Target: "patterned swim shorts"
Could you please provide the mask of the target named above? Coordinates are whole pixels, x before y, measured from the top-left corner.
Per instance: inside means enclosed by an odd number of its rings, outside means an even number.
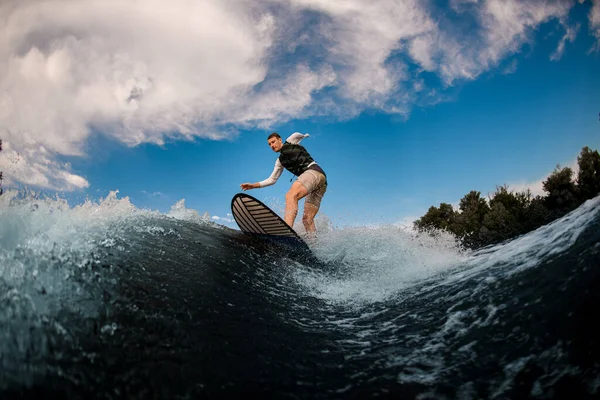
[[[313,205],[319,208],[322,199],[327,189],[327,180],[325,175],[317,171],[309,169],[303,173],[298,177],[298,181],[306,188],[309,193],[305,198],[305,202]]]

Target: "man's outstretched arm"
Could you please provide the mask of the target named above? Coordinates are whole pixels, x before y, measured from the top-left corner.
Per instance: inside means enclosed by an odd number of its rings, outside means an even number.
[[[304,134],[296,132],[297,133],[294,133],[287,138],[286,141],[293,144],[297,144],[303,139],[309,137],[309,134]]]
[[[254,183],[243,183],[240,185],[241,189],[245,191],[247,190],[270,186],[276,183],[283,171],[283,167],[278,158],[275,163],[274,169],[271,175],[266,179],[262,181]]]

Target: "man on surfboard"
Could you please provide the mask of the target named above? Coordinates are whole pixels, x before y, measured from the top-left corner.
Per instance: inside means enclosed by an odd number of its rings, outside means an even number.
[[[327,179],[324,171],[313,159],[305,148],[298,143],[310,135],[306,134],[296,133],[290,135],[284,143],[279,134],[274,132],[268,136],[267,142],[273,151],[280,153],[272,173],[267,179],[254,183],[242,183],[240,186],[243,191],[274,185],[281,175],[284,168],[298,177],[287,193],[284,220],[292,228],[298,211],[298,201],[305,197],[305,203],[302,221],[307,233],[313,237],[316,233],[314,219],[319,210],[321,202],[327,188]]]

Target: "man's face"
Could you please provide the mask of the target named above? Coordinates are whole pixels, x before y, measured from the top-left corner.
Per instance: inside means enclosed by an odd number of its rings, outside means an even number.
[[[280,151],[283,144],[281,138],[273,137],[269,139],[268,140],[268,144],[274,152],[278,152]]]

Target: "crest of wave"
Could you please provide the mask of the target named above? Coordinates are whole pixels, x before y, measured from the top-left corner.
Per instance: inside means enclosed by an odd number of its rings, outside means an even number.
[[[296,275],[298,281],[317,297],[334,302],[342,302],[369,303],[383,301],[395,295],[403,289],[453,267],[465,258],[465,253],[454,236],[446,232],[438,231],[427,233],[418,233],[402,227],[394,226],[377,226],[373,227],[356,227],[328,231],[320,235],[318,245],[313,248],[318,258],[325,262],[334,264],[334,274],[299,269]]]
[[[96,202],[88,199],[82,204],[71,207],[65,199],[57,198],[41,198],[33,192],[20,192],[12,190],[0,197],[0,252],[4,253],[18,247],[41,251],[51,250],[57,246],[85,249],[93,242],[86,233],[101,232],[105,230],[109,224],[143,213],[147,214],[152,212],[139,210],[130,202],[128,197],[121,199],[117,198],[118,191],[111,191],[107,197]]]
[[[210,222],[210,216],[207,211],[201,216],[197,210],[191,209],[186,208],[185,203],[185,199],[181,199],[171,207],[170,211],[166,215],[175,219],[198,223],[204,224]]]
[[[566,251],[573,246],[580,236],[600,215],[600,195],[586,201],[578,208],[558,219],[533,231],[511,240],[472,252],[471,256],[464,266],[470,270],[464,272],[463,276],[470,274],[475,274],[482,269],[500,268],[507,273],[517,273],[526,269],[535,267],[561,253]]]
[[[140,211],[131,204],[128,198],[117,199],[117,190],[98,202],[89,201],[71,208],[65,199],[55,198],[43,198],[34,192],[10,190],[0,197],[0,355],[0,369],[17,380],[31,380],[31,373],[18,373],[25,360],[42,359],[52,346],[54,340],[71,340],[70,330],[76,328],[63,325],[58,316],[70,314],[94,318],[101,312],[104,295],[117,282],[103,271],[111,268],[100,256],[103,248],[112,247],[118,248],[126,243],[126,238],[122,237],[119,227],[127,226],[131,217],[148,211]],[[30,364],[31,372],[37,368],[43,374],[44,362],[35,367]],[[7,382],[0,381],[0,388]]]
[[[79,297],[78,303],[83,305],[81,297],[91,298],[96,284],[93,277],[98,278],[102,261],[99,254],[103,248],[114,247],[121,249],[126,240],[119,227],[125,229],[130,223],[131,218],[143,214],[152,214],[152,212],[139,210],[127,198],[117,199],[117,191],[110,192],[107,197],[96,202],[88,200],[71,208],[65,199],[40,198],[36,193],[12,190],[0,197],[0,286],[6,291],[12,291],[11,299],[1,298],[10,302],[16,301],[15,292],[21,304],[29,304],[28,316],[51,315],[67,305],[77,303],[73,300]]]

